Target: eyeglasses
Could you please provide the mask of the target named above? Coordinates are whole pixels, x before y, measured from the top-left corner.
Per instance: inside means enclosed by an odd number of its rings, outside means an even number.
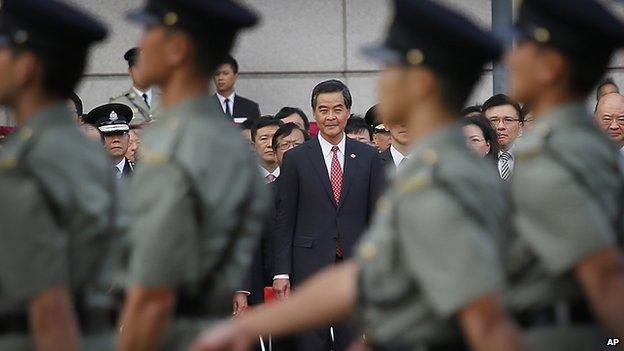
[[[298,142],[285,142],[283,143],[279,143],[277,147],[279,150],[284,151],[285,151],[298,146],[302,144]]]
[[[517,118],[508,117],[500,118],[492,117],[494,118],[489,118],[490,121],[492,125],[496,126],[497,125],[502,121],[504,125],[509,125],[514,124],[514,123],[519,121],[519,119]]]

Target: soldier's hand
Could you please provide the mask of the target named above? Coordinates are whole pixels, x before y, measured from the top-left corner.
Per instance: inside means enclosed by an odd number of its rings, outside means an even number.
[[[236,292],[233,297],[233,316],[237,316],[241,314],[247,309],[248,305],[248,300],[247,293],[243,292]]]
[[[282,300],[288,298],[290,293],[290,283],[289,279],[275,279],[273,282],[273,290],[275,295],[278,300]]]
[[[190,351],[246,351],[250,349],[252,340],[236,327],[236,325],[232,322],[225,322],[217,326],[202,333],[195,341]]]

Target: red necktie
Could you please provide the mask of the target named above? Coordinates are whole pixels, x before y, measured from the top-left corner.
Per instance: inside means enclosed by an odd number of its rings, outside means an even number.
[[[337,153],[339,149],[337,146],[333,146],[331,150],[333,154],[331,164],[331,182],[334,198],[337,205],[339,204],[341,192],[343,172],[339,162]],[[336,250],[336,257],[343,257],[343,253],[342,244],[339,238],[338,240]]]

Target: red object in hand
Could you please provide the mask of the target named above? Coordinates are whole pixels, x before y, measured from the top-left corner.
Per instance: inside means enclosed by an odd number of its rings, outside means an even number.
[[[264,302],[266,303],[270,303],[276,300],[274,292],[272,287],[268,286],[270,287],[264,287]]]

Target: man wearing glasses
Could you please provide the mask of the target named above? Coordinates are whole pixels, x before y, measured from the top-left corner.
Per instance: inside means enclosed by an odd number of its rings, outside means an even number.
[[[508,96],[503,94],[498,94],[489,98],[482,106],[483,113],[490,121],[496,132],[500,148],[498,159],[498,168],[501,178],[506,181],[511,179],[513,173],[515,160],[513,154],[513,146],[516,139],[521,133],[521,128],[524,122],[522,111],[519,104]]]
[[[617,145],[620,150],[620,152],[624,157],[624,96],[618,93],[611,93],[603,96],[599,101],[596,109],[595,116],[596,121],[601,130],[611,138]]]

